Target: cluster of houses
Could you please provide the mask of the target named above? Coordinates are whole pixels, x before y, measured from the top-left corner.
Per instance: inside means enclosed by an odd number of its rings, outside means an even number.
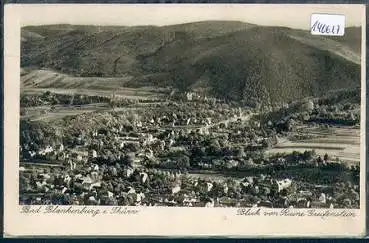
[[[30,170],[29,166],[21,167],[21,202],[28,204],[76,204],[99,205],[192,206],[220,207],[225,206],[286,207],[313,207],[318,204],[328,208],[343,205],[354,208],[356,204],[358,188],[339,185],[327,193],[325,189],[308,187],[290,178],[274,178],[269,175],[260,175],[239,180],[229,180],[215,181],[209,179],[205,180],[185,174],[183,167],[167,170],[161,167],[160,163],[183,160],[180,166],[190,167],[188,161],[194,147],[199,145],[210,156],[214,148],[220,150],[217,160],[212,157],[211,164],[204,160],[199,160],[197,166],[203,169],[213,169],[213,164],[221,163],[228,154],[224,168],[231,170],[240,167],[240,158],[246,161],[247,157],[241,152],[236,152],[240,146],[247,151],[258,151],[278,143],[278,136],[270,130],[264,130],[258,121],[243,122],[241,117],[245,116],[245,111],[217,104],[187,103],[150,110],[127,123],[121,121],[118,114],[113,120],[113,115],[97,114],[105,119],[102,123],[95,114],[83,114],[68,124],[73,127],[74,123],[79,124],[66,132],[71,134],[69,140],[64,140],[44,146],[38,146],[38,150],[33,150],[31,144],[21,144],[21,157],[26,161],[36,161],[41,160],[63,165],[63,169]],[[186,93],[188,102],[198,98],[196,94]],[[285,158],[277,158],[276,164],[286,164]],[[317,163],[326,164],[328,158],[318,159]],[[310,112],[312,108],[308,101],[305,108]],[[153,162],[150,166],[155,168],[145,167],[147,161]],[[343,191],[342,198],[337,199],[336,195]],[[251,158],[243,163],[254,164]],[[169,154],[179,155],[183,157],[168,157]],[[99,127],[90,124],[93,120]],[[191,160],[197,159],[192,155]]]
[[[276,179],[268,175],[248,176],[241,180],[217,180],[203,179],[176,171],[166,171],[154,169],[146,169],[115,165],[111,166],[92,164],[88,164],[75,170],[67,169],[41,170],[36,173],[25,168],[21,167],[21,197],[21,203],[28,204],[54,204],[95,205],[120,205],[143,206],[226,207],[230,206],[243,207],[311,208],[318,207],[334,208],[339,207],[353,208],[359,204],[359,186],[348,183],[339,183],[330,186],[310,185],[305,185],[288,178]]]

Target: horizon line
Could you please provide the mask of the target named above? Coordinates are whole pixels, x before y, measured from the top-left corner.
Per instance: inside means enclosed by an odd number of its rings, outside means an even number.
[[[25,25],[21,26],[21,30],[22,28],[31,27],[52,26],[62,25],[77,26],[85,26],[104,27],[165,27],[182,25],[189,24],[201,23],[210,22],[237,22],[242,23],[246,25],[253,25],[263,27],[282,27],[290,29],[309,30],[310,28],[311,27],[305,28],[295,28],[284,25],[270,25],[253,23],[249,22],[245,22],[240,20],[212,20],[208,19],[210,20],[193,21],[174,24],[157,25],[153,24],[148,24],[130,25],[108,24],[99,24],[95,23],[87,24],[81,24],[65,23],[61,23],[39,24],[35,24]],[[344,27],[347,28],[360,28],[363,26],[361,25],[348,25]]]

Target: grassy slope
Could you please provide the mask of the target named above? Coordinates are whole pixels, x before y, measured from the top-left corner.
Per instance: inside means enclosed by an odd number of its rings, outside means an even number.
[[[140,27],[106,27],[61,25],[23,28],[22,67],[49,68],[65,73],[81,76],[122,77],[132,76],[136,77],[124,85],[137,86],[147,85],[162,86],[172,85],[182,89],[205,87],[217,95],[233,99],[260,99],[273,102],[298,98],[314,95],[321,95],[331,89],[360,86],[360,67],[357,63],[359,59],[357,37],[347,37],[341,39],[314,37],[303,31],[276,27],[260,27],[239,22],[211,21],[161,27],[150,26]],[[356,30],[356,36],[360,36],[360,32]]]

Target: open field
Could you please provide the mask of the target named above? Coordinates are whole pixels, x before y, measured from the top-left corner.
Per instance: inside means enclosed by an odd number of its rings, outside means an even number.
[[[93,96],[93,95],[105,97],[111,97],[114,91],[117,97],[132,99],[140,99],[144,100],[151,99],[155,99],[159,97],[163,97],[163,89],[156,87],[145,87],[135,88],[125,87],[127,82],[131,80],[131,77],[127,76],[123,77],[77,77],[65,74],[62,74],[52,70],[42,69],[40,70],[35,70],[29,71],[23,70],[23,75],[21,75],[21,93],[26,94],[40,94],[49,91],[58,94],[76,94]]]
[[[26,110],[26,114],[21,116],[21,119],[29,119],[33,121],[41,120],[48,121],[57,120],[61,119],[66,116],[73,116],[84,113],[93,112],[100,110],[103,110],[108,108],[109,107],[105,104],[89,104],[91,105],[73,106],[63,106],[55,107],[55,108],[51,110],[50,107],[41,106],[39,107],[33,107],[32,109],[28,108]]]
[[[315,127],[305,127],[303,130],[303,134],[314,135],[317,137],[316,138],[306,139],[298,141],[292,141],[287,138],[282,139],[278,144],[271,149],[266,152],[271,153],[289,153],[296,151],[315,150],[317,154],[322,156],[327,153],[332,159],[338,158],[343,161],[350,163],[358,164],[360,161],[360,129],[352,127],[335,127],[328,130],[321,130],[321,128]]]
[[[67,89],[43,88],[27,88],[21,91],[25,94],[41,94],[48,91],[58,94],[66,94],[71,95],[75,94],[92,96],[111,97],[115,91],[115,96],[123,98],[136,100],[140,99],[144,100],[161,98],[165,97],[161,91],[160,93],[160,89],[153,89],[143,87],[145,88],[131,88],[111,89],[105,90],[83,89],[73,89],[75,88]]]
[[[24,88],[46,88],[69,89],[84,89],[101,90],[112,89],[117,87],[122,86],[132,78],[128,76],[124,77],[113,78],[89,77],[77,77],[61,73],[51,70],[43,69],[38,70],[33,70],[28,72],[24,69],[21,78],[21,83]]]

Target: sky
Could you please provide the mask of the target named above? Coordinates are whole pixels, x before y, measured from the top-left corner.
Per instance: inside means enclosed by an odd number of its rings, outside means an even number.
[[[15,6],[19,11],[22,26],[33,25],[58,24],[95,25],[119,25],[123,26],[146,25],[156,25],[160,26],[192,22],[211,20],[222,20],[239,21],[261,25],[272,26],[283,26],[300,29],[309,29],[310,25],[310,18],[312,13],[321,13],[342,14],[346,16],[346,26],[360,26],[362,22],[364,11],[363,5],[341,5],[337,4],[333,5],[313,4],[306,5],[248,4],[121,4],[117,5],[69,4],[60,5],[50,4],[33,4],[31,5],[24,4]]]

